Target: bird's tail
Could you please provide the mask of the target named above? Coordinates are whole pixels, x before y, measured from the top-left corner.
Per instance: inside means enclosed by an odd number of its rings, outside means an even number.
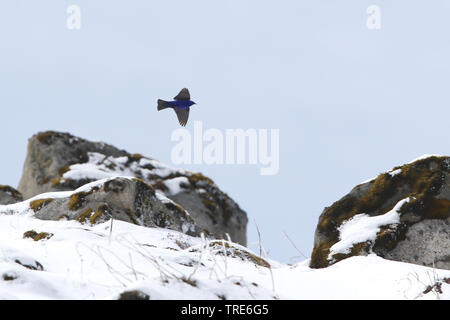
[[[158,111],[171,107],[171,104],[169,102],[159,99],[157,101],[158,104],[157,109]]]

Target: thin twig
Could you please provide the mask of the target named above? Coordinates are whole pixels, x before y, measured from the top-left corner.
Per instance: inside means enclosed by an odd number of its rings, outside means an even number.
[[[295,244],[290,238],[284,230],[283,232],[285,236],[292,245],[297,251],[298,252],[305,258],[308,259],[308,257],[307,257],[299,250]]]
[[[113,224],[113,220],[115,220],[111,217],[110,231],[109,234],[108,245],[112,244],[111,243],[112,234]]]
[[[270,272],[272,284],[272,289],[275,294],[275,282],[273,274],[271,265],[269,264],[268,268]],[[265,254],[265,258],[268,259],[268,257],[266,251],[262,248]]]
[[[261,236],[258,225],[256,222],[256,219],[254,219],[254,221],[256,228],[259,240],[259,257],[262,257],[262,251]]]
[[[136,282],[138,279],[136,271],[133,265],[132,256],[130,252],[129,253],[130,265],[132,269],[133,273],[135,277]]]

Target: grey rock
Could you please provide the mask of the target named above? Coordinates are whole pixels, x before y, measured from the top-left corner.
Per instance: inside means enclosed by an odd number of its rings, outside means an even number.
[[[167,195],[174,201],[181,204],[192,216],[199,226],[201,228],[207,231],[216,238],[220,238],[227,239],[227,233],[233,241],[245,245],[246,243],[246,234],[247,216],[232,199],[218,189],[216,185],[202,180],[197,181],[190,179],[189,187],[185,188],[179,193],[175,195]]]
[[[399,242],[395,248],[385,253],[384,257],[391,260],[412,262],[417,264],[444,269],[450,269],[450,218],[443,220],[437,219],[423,220],[410,226],[407,231],[404,240]]]
[[[128,154],[124,151],[101,142],[92,142],[73,136],[68,133],[63,133],[51,131],[39,133],[29,139],[27,153],[22,175],[18,188],[25,200],[41,193],[52,191],[64,191],[73,190],[88,182],[92,182],[94,179],[80,180],[72,184],[70,182],[63,185],[55,183],[61,177],[61,173],[73,164],[88,162],[88,152],[97,152],[109,156],[120,157]]]
[[[187,212],[180,206],[168,199],[157,195],[151,186],[137,179],[131,179],[119,177],[107,180],[101,183],[94,183],[94,186],[87,185],[67,197],[45,198],[38,199],[30,202],[30,208],[34,210],[36,218],[46,220],[76,220],[82,223],[96,224],[112,219],[124,221],[148,227],[159,227],[178,231],[194,236],[199,236],[201,231]]]
[[[5,185],[0,185],[0,205],[6,205],[15,203],[19,202],[23,200],[23,198],[20,192],[19,192],[15,189],[9,186]]]
[[[247,215],[239,206],[210,179],[201,174],[170,168],[154,159],[137,154],[132,154],[101,142],[91,142],[67,133],[49,131],[37,134],[29,139],[28,148],[22,176],[18,189],[26,199],[45,192],[74,190],[92,181],[113,176],[132,176],[142,180],[186,210],[194,220],[196,225],[209,236],[215,238],[227,238],[227,234],[236,242],[246,246],[246,237]],[[90,175],[88,170],[83,171],[83,165],[98,168],[94,175]],[[175,191],[172,187],[176,181],[183,181],[175,187]]]
[[[365,255],[372,252],[387,259],[435,267],[450,270],[450,157],[431,156],[393,169],[389,172],[381,174],[374,180],[358,185],[345,196],[328,207],[321,213],[315,233],[314,244],[310,265],[314,268],[323,268],[349,257],[359,255]],[[363,213],[371,217],[379,216],[391,211],[398,202],[409,197],[409,201],[404,203],[398,211],[400,223],[393,223],[381,226],[375,240],[368,240],[354,244],[347,252],[331,253],[330,248],[340,240],[340,228],[344,222],[359,214]]]
[[[147,294],[139,290],[130,290],[132,291],[127,291],[123,292],[119,295],[118,300],[150,300],[150,296]]]

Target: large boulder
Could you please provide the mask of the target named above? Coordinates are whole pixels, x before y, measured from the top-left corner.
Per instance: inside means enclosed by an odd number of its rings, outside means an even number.
[[[132,154],[101,142],[92,142],[66,133],[47,131],[35,135],[29,139],[28,148],[22,176],[18,189],[26,199],[45,192],[74,190],[90,182],[102,179],[120,176],[136,177],[153,186],[153,188],[178,204],[188,212],[199,228],[212,237],[219,238],[226,238],[228,234],[234,242],[246,245],[246,233],[247,217],[244,211],[210,179],[200,174],[172,168],[154,159],[137,154]]]
[[[310,263],[311,268],[323,268],[351,256],[374,253],[387,259],[446,269],[450,269],[450,158],[441,156],[428,156],[395,168],[368,182],[358,185],[348,194],[324,210],[319,219],[315,234],[314,245]]]
[[[29,208],[34,211],[34,217],[45,220],[76,220],[82,223],[95,224],[106,221],[111,218],[149,227],[158,227],[175,230],[193,236],[199,236],[201,232],[190,215],[180,206],[161,194],[156,193],[152,186],[136,178],[117,177],[97,181],[86,185],[72,192],[62,192],[41,194],[29,201]]]
[[[0,205],[6,205],[22,201],[24,199],[23,198],[20,192],[19,192],[15,189],[9,186],[5,185],[0,185]]]

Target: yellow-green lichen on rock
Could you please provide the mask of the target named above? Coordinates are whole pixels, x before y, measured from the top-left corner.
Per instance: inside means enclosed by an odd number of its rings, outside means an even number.
[[[197,183],[202,181],[207,183],[210,184],[214,184],[214,182],[209,178],[200,173],[194,173],[187,176],[187,177],[191,184],[195,185]]]
[[[109,212],[110,209],[109,208],[107,204],[101,204],[98,208],[96,212],[91,216],[89,220],[91,224],[94,224],[99,222],[101,218],[105,218],[105,217]]]
[[[69,210],[74,211],[78,210],[79,209],[83,206],[85,202],[87,197],[93,193],[98,191],[100,187],[94,187],[89,191],[82,191],[72,194],[70,197],[68,205]]]
[[[22,197],[21,193],[15,189],[10,186],[6,185],[0,185],[0,191],[9,194],[14,197],[19,198],[21,199]]]
[[[0,205],[7,205],[20,202],[23,201],[23,197],[21,193],[17,190],[7,185],[0,185]]]
[[[247,260],[259,266],[270,268],[270,264],[263,258],[256,255],[246,250],[236,247],[225,241],[221,241],[215,240],[217,241],[211,241],[208,246],[216,250],[216,254],[225,254],[225,251],[229,255],[233,256],[238,257],[243,260]]]
[[[49,144],[50,143],[52,138],[60,135],[60,133],[52,131],[47,131],[43,132],[39,132],[36,136],[37,140],[42,143],[47,144]]]
[[[86,222],[86,220],[90,219],[91,215],[93,210],[91,208],[87,208],[82,212],[80,213],[76,219],[78,222],[82,223]]]
[[[55,199],[51,198],[47,198],[45,199],[39,199],[32,201],[31,201],[29,205],[31,209],[35,212],[37,212],[42,209],[42,208],[50,203]]]
[[[34,240],[35,241],[46,240],[50,239],[53,235],[52,233],[44,232],[39,232],[39,233],[34,230],[28,230],[30,231],[26,231],[23,235],[23,238],[30,238]]]

